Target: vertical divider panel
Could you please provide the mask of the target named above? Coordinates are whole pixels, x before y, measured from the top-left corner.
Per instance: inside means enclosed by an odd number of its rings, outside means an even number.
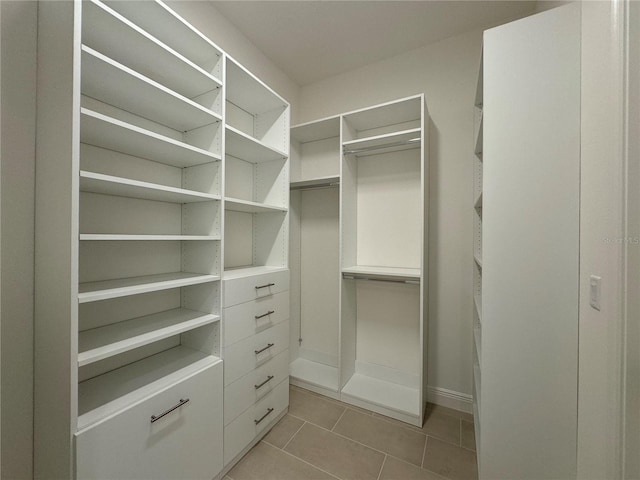
[[[430,208],[429,187],[430,177],[429,150],[430,146],[429,139],[430,119],[426,99],[422,95],[421,102],[421,185],[423,227],[421,245],[421,274],[420,311],[421,351],[422,360],[421,377],[420,402],[421,413],[420,422],[423,423],[428,397],[428,380],[429,324],[429,264],[429,238]]]

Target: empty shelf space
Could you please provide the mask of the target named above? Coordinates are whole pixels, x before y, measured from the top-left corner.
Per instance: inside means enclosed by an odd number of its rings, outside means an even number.
[[[303,143],[311,142],[340,136],[340,116],[328,118],[297,125],[291,127],[291,140]]]
[[[402,413],[408,415],[419,417],[421,412],[419,397],[419,389],[406,386],[355,373],[342,389],[342,394],[357,399]]]
[[[165,351],[85,381],[78,385],[79,415],[77,429],[81,430],[99,421],[117,413],[158,392],[220,361],[218,357],[212,356],[186,347],[180,346]]]
[[[221,87],[221,82],[209,73],[134,24],[112,9],[101,3],[91,0],[83,4],[82,38],[86,45],[138,71],[147,72],[163,85],[191,98]]]
[[[474,203],[474,208],[479,209],[483,208],[482,207],[483,198],[483,194],[481,191],[480,193],[477,197]]]
[[[182,168],[221,160],[221,156],[121,121],[84,108],[81,109],[80,138],[82,143],[88,144],[169,165]]]
[[[79,332],[79,343],[78,366],[83,366],[178,334],[215,322],[221,318],[217,315],[209,314],[180,308],[137,318],[102,327]]]
[[[80,240],[83,241],[216,241],[222,239],[218,236],[181,235],[150,235],[128,234],[80,234]]]
[[[227,124],[225,128],[226,153],[230,155],[252,163],[259,163],[277,160],[282,160],[287,158],[287,154],[279,150],[266,145],[253,137]]]
[[[407,130],[379,135],[350,141],[343,142],[343,154],[353,154],[358,156],[390,152],[421,147],[421,128],[416,128]]]
[[[421,273],[419,268],[384,267],[378,266],[350,266],[342,269],[343,275],[351,275],[357,278],[360,276],[364,277],[381,278],[386,278],[410,280],[418,282],[420,281]]]
[[[290,182],[290,190],[298,190],[310,188],[314,188],[334,186],[338,186],[340,182],[340,178],[339,174],[334,176],[329,176],[321,177],[310,179],[294,181]]]
[[[290,365],[290,376],[294,379],[319,387],[327,389],[336,392],[338,391],[338,371],[337,367],[333,367],[302,358],[296,358]]]
[[[254,115],[278,109],[283,109],[287,106],[287,102],[285,101],[243,67],[227,56],[226,86],[227,84],[227,100],[245,111]]]
[[[230,280],[249,277],[270,273],[285,271],[289,270],[287,267],[277,266],[246,266],[248,267],[232,268],[234,269],[225,270],[223,274],[223,280]]]
[[[474,254],[474,260],[477,265],[481,270],[482,268],[482,259],[480,255],[478,254]]]
[[[477,314],[480,322],[482,322],[482,304],[481,295],[477,293],[474,297],[474,302]]]
[[[87,192],[126,197],[172,203],[193,203],[220,200],[221,196],[209,194],[156,184],[107,175],[84,171],[80,171],[80,191]]]
[[[82,93],[88,96],[182,132],[221,121],[220,116],[185,97],[84,45],[82,45]]]
[[[225,209],[228,210],[247,213],[283,212],[288,211],[287,207],[263,204],[263,203],[256,202],[233,198],[225,197]]]
[[[355,111],[343,114],[343,116],[350,126],[358,132],[418,120],[421,118],[422,96],[418,95]]]
[[[215,275],[207,274],[200,274],[181,272],[152,275],[137,277],[93,282],[79,283],[78,303],[84,303],[109,299],[187,286],[217,281],[221,278]]]

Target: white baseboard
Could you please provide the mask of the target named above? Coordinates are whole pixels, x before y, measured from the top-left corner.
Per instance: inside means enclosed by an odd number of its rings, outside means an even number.
[[[434,404],[438,405],[473,414],[473,399],[472,395],[462,393],[438,387],[427,386],[427,401]]]

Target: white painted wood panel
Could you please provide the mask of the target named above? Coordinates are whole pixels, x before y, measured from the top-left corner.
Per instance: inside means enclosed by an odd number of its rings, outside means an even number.
[[[232,306],[224,309],[225,326],[224,331],[224,345],[228,346],[256,334],[273,326],[285,320],[289,319],[289,293],[285,291],[251,301]]]
[[[257,269],[246,276],[242,276],[233,278],[233,272],[225,272],[224,291],[224,304],[226,308],[240,303],[251,301],[285,291],[289,290],[289,271],[276,268],[271,269],[267,268],[265,269]]]

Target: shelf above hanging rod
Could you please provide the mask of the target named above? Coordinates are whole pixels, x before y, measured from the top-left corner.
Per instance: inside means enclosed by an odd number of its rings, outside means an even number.
[[[291,191],[302,190],[323,189],[337,187],[341,184],[338,182],[333,182],[329,183],[326,183],[310,185],[292,185],[290,188]]]
[[[344,279],[351,280],[359,280],[380,282],[397,283],[413,285],[420,285],[420,281],[418,280],[401,279],[381,278],[362,275],[351,274],[343,273],[342,275]]]
[[[416,148],[420,146],[421,138],[411,138],[410,139],[392,142],[376,145],[353,149],[349,149],[348,147],[343,148],[343,154],[347,155],[363,153],[369,151],[378,150],[409,145],[410,146],[415,146]]]

